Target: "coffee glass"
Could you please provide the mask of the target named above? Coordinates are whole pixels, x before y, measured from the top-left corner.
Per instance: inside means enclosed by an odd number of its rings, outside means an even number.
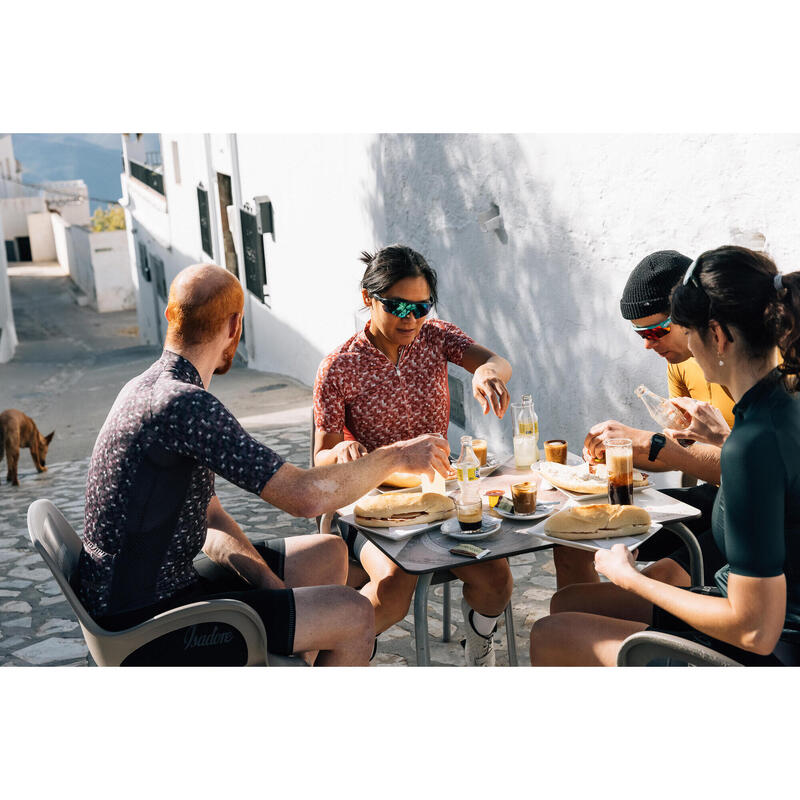
[[[567,465],[567,455],[568,449],[567,440],[548,440],[544,442],[545,461]]]
[[[604,442],[606,464],[608,475],[608,493],[609,503],[628,505],[633,504],[633,480],[632,441],[628,439],[609,439]]]
[[[536,509],[537,487],[537,483],[533,481],[526,481],[511,485],[511,492],[515,515],[531,515],[535,513]]]
[[[482,439],[473,438],[472,443],[473,451],[480,461],[480,467],[486,466],[487,460],[487,441]]]
[[[455,501],[458,522],[462,531],[470,531],[475,532],[482,527],[482,502],[480,498],[476,499],[464,500],[459,497]]]

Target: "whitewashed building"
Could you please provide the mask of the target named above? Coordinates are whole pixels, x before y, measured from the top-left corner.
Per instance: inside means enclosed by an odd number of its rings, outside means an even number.
[[[213,261],[237,273],[246,291],[244,354],[252,368],[284,373],[311,385],[321,357],[354,333],[359,305],[360,251],[403,241],[423,254],[440,275],[439,315],[460,325],[478,341],[509,358],[514,367],[511,394],[533,393],[543,438],[566,437],[577,451],[590,424],[613,416],[643,426],[649,418],[632,391],[639,382],[666,393],[666,364],[643,348],[619,313],[619,297],[630,270],[650,251],[673,248],[692,256],[727,242],[764,237],[780,268],[792,271],[800,246],[795,210],[800,206],[800,172],[789,168],[800,160],[800,135],[258,135],[162,133],[158,159],[137,135],[124,135],[123,195],[137,286],[140,331],[146,342],[161,343],[165,329],[164,311],[169,283],[182,267],[200,261]],[[454,434],[462,427],[510,447],[510,423],[481,415],[464,371],[451,368]]]

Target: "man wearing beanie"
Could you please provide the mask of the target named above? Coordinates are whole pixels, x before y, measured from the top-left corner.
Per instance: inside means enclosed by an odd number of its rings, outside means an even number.
[[[672,290],[683,278],[692,260],[672,249],[649,254],[632,271],[624,288],[620,304],[622,316],[642,339],[645,349],[651,350],[668,362],[669,397],[686,397],[709,404],[717,409],[726,422],[719,420],[720,430],[733,425],[733,399],[725,387],[707,382],[699,365],[691,355],[684,330],[670,324],[670,298]],[[701,510],[703,516],[686,523],[699,538],[704,557],[705,585],[713,585],[713,573],[724,564],[724,559],[710,536],[710,515],[720,477],[720,447],[696,443],[685,449],[659,432],[636,429],[610,419],[591,427],[584,443],[584,458],[593,457],[602,451],[602,443],[608,438],[628,438],[633,441],[633,466],[645,472],[680,470],[686,475],[708,482],[697,487],[662,491]],[[645,569],[650,577],[676,585],[689,585],[688,551],[673,534],[665,530],[645,542],[639,550],[638,560],[656,562]],[[577,583],[599,582],[591,553],[563,546],[555,546],[554,553],[558,589]],[[569,591],[558,598],[558,603],[571,603]],[[551,611],[578,610],[570,607],[551,607]]]

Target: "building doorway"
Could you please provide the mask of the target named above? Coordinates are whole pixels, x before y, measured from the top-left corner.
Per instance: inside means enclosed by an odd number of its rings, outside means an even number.
[[[16,237],[17,249],[20,262],[28,262],[32,261],[32,254],[30,242],[30,238],[27,236],[23,237]]]
[[[233,235],[229,225],[228,212],[228,207],[233,205],[231,176],[221,173],[217,173],[220,218],[221,228],[223,234],[224,266],[238,278],[238,266]]]

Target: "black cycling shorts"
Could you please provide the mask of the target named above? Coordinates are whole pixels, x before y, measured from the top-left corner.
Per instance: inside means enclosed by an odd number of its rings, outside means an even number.
[[[337,518],[336,523],[340,535],[344,540],[347,545],[349,557],[354,560],[360,563],[360,558],[361,552],[368,539],[356,527],[344,522]]]
[[[216,599],[233,599],[243,601],[258,613],[265,626],[269,651],[281,655],[289,655],[293,653],[295,626],[295,603],[292,589],[256,589],[251,587],[232,571],[204,557],[194,564],[200,579],[182,592],[151,606],[97,619],[98,624],[106,630],[125,630],[170,609],[198,601]],[[139,649],[125,659],[122,665],[169,665],[228,666],[243,665],[248,660],[244,639],[236,629],[224,623],[209,622],[186,627],[158,639]],[[285,542],[282,538],[253,545],[278,578],[284,578]]]

